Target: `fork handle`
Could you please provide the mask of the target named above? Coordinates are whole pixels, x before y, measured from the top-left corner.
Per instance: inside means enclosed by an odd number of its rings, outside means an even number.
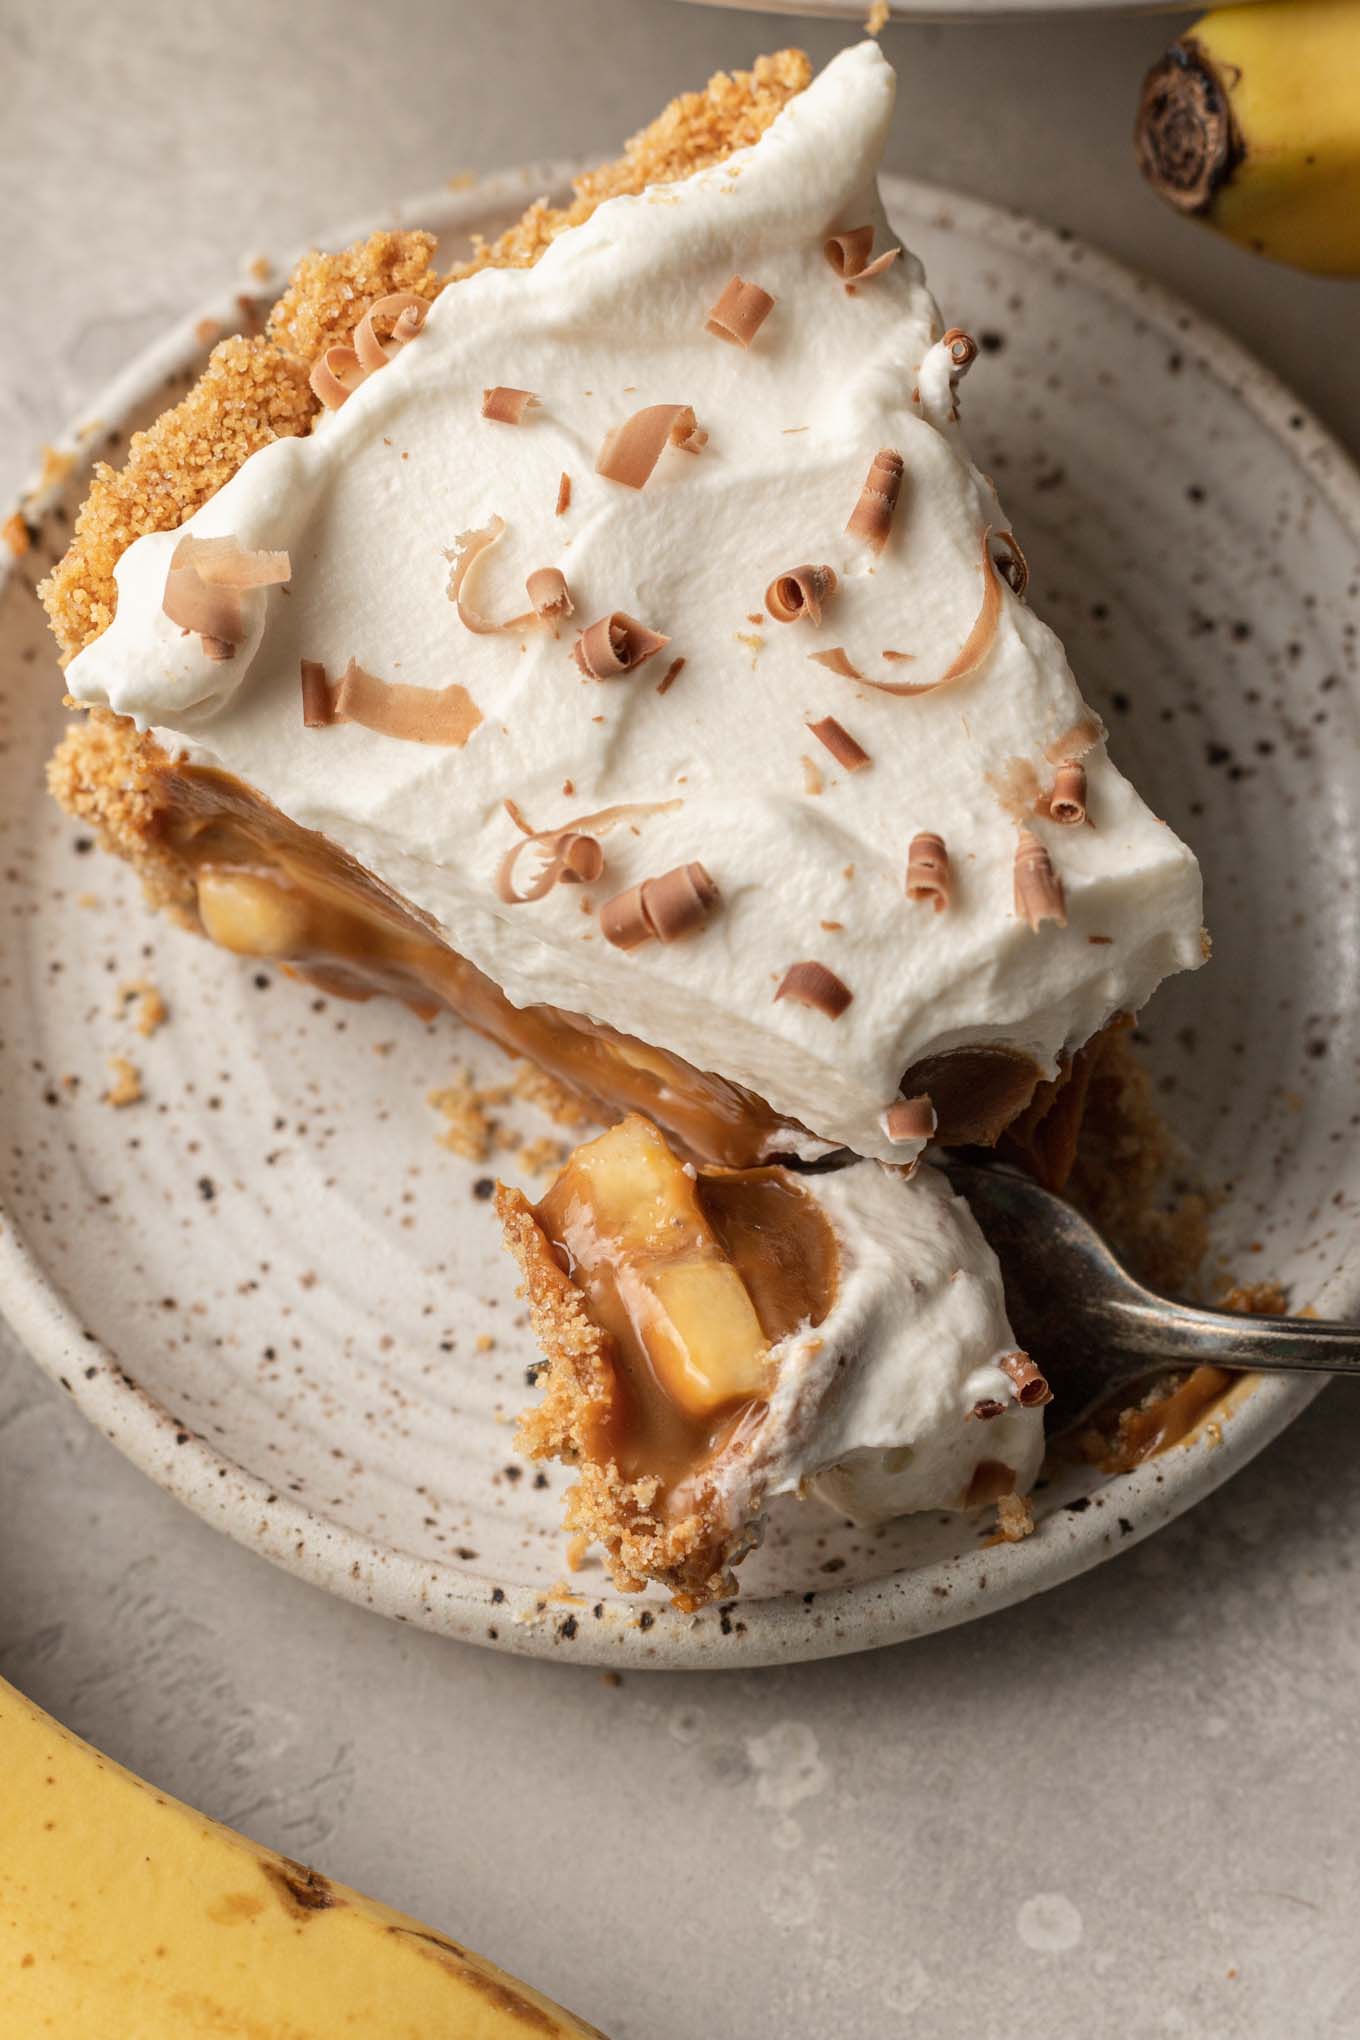
[[[1159,1364],[1204,1364],[1266,1372],[1313,1371],[1360,1377],[1360,1326],[1334,1321],[1221,1312],[1158,1299],[1117,1298],[1105,1305],[1120,1343],[1129,1354],[1147,1358],[1150,1367]]]

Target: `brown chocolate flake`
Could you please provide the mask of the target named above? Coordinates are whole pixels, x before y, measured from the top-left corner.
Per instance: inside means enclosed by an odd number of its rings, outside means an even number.
[[[583,675],[598,680],[612,679],[636,670],[670,642],[668,637],[655,632],[623,612],[614,612],[588,626],[578,639],[574,652],[576,662]]]
[[[202,539],[188,534],[179,540],[171,557],[162,600],[163,613],[186,632],[198,632],[205,654],[215,660],[230,659],[246,634],[241,599],[244,590],[282,584],[290,578],[290,561],[288,552],[245,550],[234,536]]]
[[[456,682],[440,690],[387,681],[365,670],[351,657],[335,691],[332,721],[353,723],[398,740],[451,748],[462,748],[484,719],[466,688]]]
[[[901,253],[900,248],[894,248],[869,261],[876,232],[871,224],[845,231],[828,239],[823,246],[826,259],[848,290],[854,285],[868,282],[888,268]]]
[[[963,328],[951,327],[943,334],[941,344],[948,350],[955,371],[960,374],[965,373],[977,358],[979,350],[977,342]]]
[[[907,897],[914,902],[929,902],[937,913],[946,909],[950,903],[951,881],[949,857],[944,841],[937,833],[921,832],[914,836],[909,847],[905,886]]]
[[[616,804],[540,831],[533,830],[514,801],[508,798],[502,803],[523,838],[503,856],[495,878],[495,894],[504,904],[525,904],[540,900],[560,882],[592,883],[604,873],[605,857],[597,838],[619,822],[679,808],[682,802]],[[515,870],[521,855],[533,846],[545,857],[545,864],[527,889],[520,891],[515,883]]]
[[[1013,1383],[1017,1401],[1025,1408],[1037,1407],[1047,1403],[1053,1399],[1052,1391],[1045,1377],[1029,1355],[1017,1349],[999,1357],[997,1364]]]
[[[526,588],[534,613],[541,621],[553,623],[574,613],[574,605],[564,575],[555,566],[535,570],[527,577]]]
[[[837,576],[831,566],[805,564],[786,570],[771,581],[765,592],[765,605],[772,619],[781,623],[790,623],[804,617],[816,627],[822,622],[822,605],[835,594],[838,586]]]
[[[948,668],[935,681],[924,683],[886,683],[862,678],[864,684],[886,694],[906,698],[922,695],[969,676],[982,665],[994,643],[1002,605],[1000,575],[991,558],[988,529],[982,536],[983,595],[978,615],[966,639]]]
[[[1069,760],[1059,765],[1048,800],[1047,813],[1053,821],[1066,826],[1079,826],[1087,820],[1087,781],[1085,768],[1080,762]]]
[[[655,938],[667,944],[700,928],[719,901],[719,889],[703,865],[696,861],[676,867],[656,878],[643,881],[605,903],[600,910],[600,930],[613,945],[630,951]]]
[[[747,349],[777,301],[759,286],[733,275],[708,313],[705,328],[706,332]]]
[[[845,527],[848,534],[861,540],[875,553],[881,553],[886,545],[903,480],[904,464],[901,453],[885,447],[875,454],[858,500]]]
[[[816,1010],[832,1020],[838,1019],[852,1002],[853,993],[838,976],[825,965],[815,960],[804,960],[791,965],[786,971],[774,995],[775,1002],[788,998]]]
[[[353,346],[341,343],[326,348],[313,363],[309,373],[309,386],[324,408],[338,410],[366,377]]]
[[[996,1399],[985,1398],[978,1401],[968,1413],[969,1418],[984,1421],[991,1421],[1005,1414],[1007,1406]]]
[[[539,407],[541,401],[536,394],[526,390],[505,386],[494,386],[483,390],[481,414],[486,419],[511,425],[520,425],[531,408]]]
[[[1052,921],[1063,928],[1067,923],[1063,886],[1054,869],[1047,848],[1031,831],[1022,828],[1016,850],[1014,866],[1014,910],[1036,931],[1044,921]]]
[[[1013,534],[1008,531],[997,534],[997,551],[993,556],[996,569],[1017,596],[1023,598],[1029,582],[1029,571],[1026,559]]]
[[[909,1099],[900,1098],[893,1101],[883,1112],[880,1122],[888,1139],[895,1142],[911,1142],[928,1140],[934,1135],[937,1124],[937,1116],[929,1096],[923,1094]]]
[[[678,656],[671,662],[656,689],[657,695],[664,695],[673,684],[686,664],[685,656]]]
[[[333,720],[333,700],[324,665],[317,661],[301,659],[300,670],[303,725],[307,728],[327,727]]]
[[[872,763],[871,757],[844,727],[833,717],[828,716],[806,725],[809,730],[846,770],[853,772],[863,769]]]
[[[636,490],[643,489],[668,443],[684,451],[697,454],[707,441],[707,433],[698,428],[693,409],[686,405],[659,404],[639,410],[608,433],[596,463],[596,471],[604,477]]]
[[[859,682],[864,681],[865,676],[855,667],[842,647],[835,647],[824,651],[813,652],[808,655],[810,660],[819,664],[842,677]]]
[[[569,473],[563,471],[560,477],[554,515],[561,516],[569,509],[572,498],[572,481]]]
[[[1094,715],[1084,718],[1063,732],[1045,747],[1044,755],[1052,763],[1059,764],[1080,759],[1103,740],[1106,733],[1103,724]]]
[[[914,662],[916,654],[888,648],[883,650],[880,655],[886,662],[899,663]]]
[[[824,791],[824,779],[821,769],[813,759],[804,754],[800,761],[803,767],[804,783],[804,792],[810,796],[818,796]]]

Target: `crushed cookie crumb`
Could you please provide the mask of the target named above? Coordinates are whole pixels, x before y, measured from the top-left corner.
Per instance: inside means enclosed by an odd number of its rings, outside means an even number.
[[[138,1033],[144,1037],[151,1037],[169,1018],[169,1008],[158,988],[148,980],[133,980],[119,987],[119,1001],[123,1009],[136,1000],[135,1024]]]
[[[140,1072],[130,1060],[121,1056],[109,1058],[109,1068],[113,1074],[113,1080],[101,1101],[116,1109],[123,1109],[140,1101],[144,1095]]]
[[[32,544],[32,533],[23,515],[17,510],[8,516],[0,526],[0,537],[13,558],[22,558],[30,551]]]
[[[1027,1496],[1012,1493],[1000,1497],[996,1503],[999,1533],[1002,1540],[1009,1543],[1017,1543],[1032,1534],[1036,1526],[1031,1503]]]

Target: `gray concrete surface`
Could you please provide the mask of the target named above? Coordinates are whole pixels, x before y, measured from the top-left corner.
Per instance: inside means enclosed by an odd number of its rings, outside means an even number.
[[[0,1331],[0,1670],[74,1728],[176,1794],[460,1934],[626,2040],[833,2035],[838,2040],[1065,2040],[1065,2035],[1344,2036],[1360,2032],[1357,1679],[1360,1396],[1332,1387],[1281,1442],[1191,1516],[1106,1569],[985,1624],[868,1658],[730,1677],[599,1677],[445,1645],[325,1600],[209,1532],[117,1458]],[[36,449],[124,358],[258,248],[279,249],[459,171],[594,148],[635,126],[674,86],[795,36],[824,57],[839,40],[829,28],[647,0],[406,0],[217,5],[0,4],[0,240],[12,293],[0,334],[0,491],[20,481]],[[888,31],[903,88],[891,165],[1058,219],[1164,280],[1245,339],[1358,447],[1360,291],[1264,269],[1180,225],[1146,196],[1131,171],[1126,135],[1139,74],[1176,21],[1145,19]]]

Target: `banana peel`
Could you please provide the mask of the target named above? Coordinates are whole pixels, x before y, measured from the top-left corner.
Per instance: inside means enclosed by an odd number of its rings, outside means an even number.
[[[1146,75],[1135,130],[1135,146],[1142,173],[1168,203],[1258,254],[1305,270],[1337,276],[1360,276],[1360,0],[1264,0],[1264,4],[1220,8],[1203,16]]]
[[[246,2040],[604,2040],[597,2031],[440,1933],[261,1846],[164,1795],[68,1732],[6,1683],[0,1680],[0,2030],[18,2040],[195,2040],[208,2035]]]

